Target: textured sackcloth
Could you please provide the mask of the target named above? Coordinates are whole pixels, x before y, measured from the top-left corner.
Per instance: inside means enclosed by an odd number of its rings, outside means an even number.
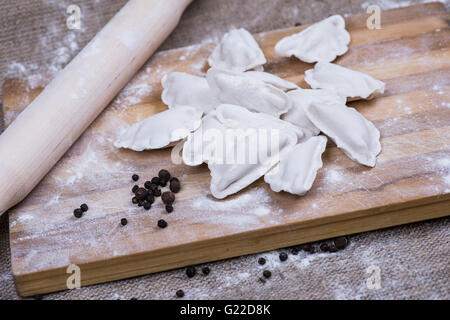
[[[212,272],[207,276],[203,276],[200,271],[192,280],[187,278],[183,269],[170,271],[45,295],[43,299],[129,299],[133,297],[140,299],[173,299],[177,289],[184,289],[187,299],[424,299],[450,299],[449,274],[450,218],[434,220],[350,236],[350,247],[336,253],[320,253],[310,254],[303,251],[296,255],[289,255],[288,261],[280,262],[278,257],[280,250],[254,255],[250,255],[207,264]],[[17,0],[0,1],[0,83],[4,77],[28,76],[42,72],[53,72],[65,65],[98,31],[126,1],[122,0]],[[183,16],[179,26],[160,49],[174,48],[216,39],[232,27],[245,27],[252,33],[314,22],[336,13],[346,15],[362,13],[369,4],[378,4],[383,9],[424,2],[420,0],[403,1],[389,0],[245,0],[195,0]],[[8,233],[8,214],[0,218],[0,299],[18,299],[11,272]],[[69,4],[77,4],[82,10],[82,30],[68,32],[66,25],[66,10]],[[373,273],[367,273],[367,268],[372,266],[372,272],[380,271],[381,289],[375,289],[367,284],[367,280]],[[264,269],[272,270],[272,277],[264,283],[259,280]],[[265,256],[268,262],[264,267],[258,265],[257,260],[260,256]]]

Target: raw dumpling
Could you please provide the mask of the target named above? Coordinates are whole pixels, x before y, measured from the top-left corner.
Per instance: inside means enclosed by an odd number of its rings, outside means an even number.
[[[212,68],[208,70],[206,78],[210,87],[220,102],[230,104],[238,105],[253,111],[266,113],[278,117],[289,110],[291,104],[289,99],[285,92],[259,79],[248,76],[244,73],[240,73]]]
[[[164,76],[161,83],[162,83],[163,90],[161,98],[163,102],[171,108],[181,105],[184,106],[192,106],[197,108],[201,111],[205,113],[209,112],[213,108],[219,105],[218,101],[212,93],[205,78],[188,74],[183,72],[173,72]]]
[[[305,136],[304,130],[298,127],[267,114],[251,112],[244,108],[239,106],[223,104],[219,106],[221,110],[229,108],[229,112],[213,110],[202,119],[202,123],[199,129],[189,135],[184,143],[182,155],[185,165],[196,166],[204,162],[207,163],[215,156],[219,155],[220,160],[223,155],[223,150],[216,151],[217,147],[223,146],[223,139],[217,142],[218,138],[223,138],[232,132],[226,130],[241,129],[253,129],[260,128],[268,130],[273,129],[280,131],[295,132],[298,141],[304,140]],[[228,114],[225,119],[222,114]],[[246,135],[246,132],[241,133]]]
[[[270,171],[264,175],[264,181],[270,184],[271,189],[276,192],[285,191],[291,193],[291,194],[302,195],[311,189],[313,183],[316,177],[317,172],[323,165],[321,157],[326,148],[327,140],[326,136],[317,136],[309,139],[302,143],[296,145],[281,159],[279,164]]]
[[[385,83],[381,81],[377,80],[366,74],[343,67],[335,64],[324,62],[320,62],[315,65],[314,69],[307,70],[305,73],[305,80],[314,90],[319,88],[332,90],[344,97],[349,98],[358,98],[369,99],[378,94],[383,94],[385,89]]]
[[[307,138],[318,135],[320,131],[306,116],[305,109],[310,103],[332,103],[345,104],[346,99],[338,95],[332,91],[326,90],[299,89],[286,92],[292,103],[291,108],[286,113],[281,116],[282,119],[302,128]]]
[[[294,89],[298,89],[299,87],[294,83],[285,80],[277,76],[270,73],[258,71],[249,71],[244,73],[246,74],[244,75],[261,80],[268,84],[272,85],[284,91],[292,90]]]
[[[224,36],[221,42],[213,51],[208,60],[210,67],[241,72],[259,67],[266,63],[266,60],[262,51],[253,37],[247,30],[241,28],[232,30],[226,34]]]
[[[163,148],[168,146],[172,143],[185,138],[191,132],[195,130],[200,126],[202,113],[195,108],[190,106],[177,106],[176,108],[167,110],[156,114],[145,119],[131,126],[115,141],[114,145],[119,148],[126,148],[138,151]]]
[[[323,104],[309,104],[305,109],[306,114],[313,124],[334,141],[338,148],[342,149],[345,154],[354,161],[367,166],[374,167],[376,163],[376,157],[381,150],[380,139],[380,133],[373,123],[364,118],[356,109],[347,107],[343,104],[337,104],[325,103]]]
[[[287,57],[294,56],[305,62],[311,63],[319,61],[323,61],[330,62],[336,59],[336,57],[344,54],[348,49],[348,45],[350,41],[350,35],[345,29],[345,21],[341,15],[334,15],[317,23],[300,32],[284,38],[279,41],[275,47],[276,54],[280,56]]]
[[[282,120],[259,113],[254,113],[238,106],[228,105],[221,105],[215,110],[217,119],[224,124],[225,127],[236,130],[233,134],[232,138],[228,135],[225,140],[224,151],[219,153],[222,155],[222,159],[218,158],[208,162],[208,167],[211,172],[211,192],[214,197],[222,199],[243,189],[262,176],[274,166],[298,142],[297,133],[289,127],[285,127]],[[271,134],[272,130],[277,133],[277,139],[268,138],[267,133]],[[244,157],[240,157],[239,150],[245,152]],[[251,154],[258,155],[255,159]],[[240,158],[246,161],[239,161]],[[258,130],[262,128],[262,132]]]

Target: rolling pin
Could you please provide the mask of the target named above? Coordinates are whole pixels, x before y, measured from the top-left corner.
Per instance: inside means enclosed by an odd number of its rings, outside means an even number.
[[[178,23],[182,13],[192,0],[130,0],[65,68],[61,70],[43,91],[16,119],[0,136],[0,215],[19,202],[34,188],[107,105],[168,36]]]

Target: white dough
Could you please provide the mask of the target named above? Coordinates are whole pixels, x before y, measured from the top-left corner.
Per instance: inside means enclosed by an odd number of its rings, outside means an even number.
[[[309,139],[295,146],[281,159],[279,164],[270,171],[264,175],[264,181],[270,184],[271,189],[276,192],[284,191],[301,196],[310,190],[316,177],[317,172],[323,165],[321,157],[326,148],[327,140],[326,136],[317,136]]]
[[[307,106],[305,110],[308,117],[314,125],[318,128],[335,142],[338,148],[342,149],[345,154],[354,161],[367,166],[374,167],[376,163],[376,157],[381,150],[380,139],[380,133],[373,123],[364,118],[356,109],[347,107],[343,104],[335,104],[325,103],[323,104],[311,104]]]
[[[164,76],[161,82],[163,88],[162,97],[162,101],[171,108],[181,105],[185,105],[195,107],[206,114],[208,112],[213,108],[220,104],[212,93],[205,78],[181,72],[173,72]]]
[[[275,47],[275,51],[277,55],[285,57],[294,56],[305,62],[311,63],[319,61],[323,61],[330,62],[336,59],[336,57],[344,54],[348,49],[348,45],[350,41],[350,35],[345,29],[345,21],[341,15],[334,15],[315,24],[300,32],[284,38],[277,43]]]
[[[291,103],[288,97],[284,91],[259,79],[248,76],[244,73],[240,73],[212,68],[208,70],[206,78],[210,87],[220,102],[224,103],[238,105],[253,111],[266,113],[278,117],[289,110]]]
[[[223,159],[222,163],[216,160],[208,162],[208,167],[211,172],[211,192],[214,197],[222,199],[243,189],[262,176],[274,166],[298,141],[297,133],[285,126],[282,120],[262,114],[251,112],[242,107],[229,105],[221,105],[216,110],[216,116],[223,124],[229,128],[238,129],[277,129],[284,128],[278,131],[278,143],[269,143],[254,145],[251,142],[256,135],[258,140],[263,136],[256,130],[241,134],[237,136],[237,142],[227,146],[223,154]],[[240,146],[244,146],[244,150],[256,149],[258,154],[262,154],[267,156],[262,158],[258,157],[256,162],[247,161],[244,163],[229,163],[225,161],[230,156],[230,152],[235,155]],[[229,139],[226,143],[230,143]]]
[[[262,51],[253,37],[247,30],[241,28],[232,30],[224,35],[220,44],[216,46],[209,58],[208,62],[211,67],[241,72],[252,69],[261,67],[267,62]]]
[[[307,70],[305,73],[305,81],[314,89],[327,89],[332,90],[344,97],[349,98],[358,98],[369,99],[378,94],[383,94],[385,89],[385,83],[375,79],[369,75],[334,64],[325,62],[320,62],[315,65],[314,69]]]
[[[183,139],[189,135],[189,133],[195,130],[200,126],[202,113],[195,108],[190,106],[177,106],[176,108],[167,110],[156,114],[145,119],[131,126],[115,141],[114,145],[118,148],[126,148],[138,151],[163,148],[168,146],[172,143]]]
[[[295,84],[291,82],[285,80],[277,76],[270,73],[258,71],[249,71],[244,73],[246,74],[244,75],[261,80],[268,84],[272,85],[284,91],[292,90],[294,89],[298,89],[299,87]]]
[[[307,138],[318,135],[320,131],[308,118],[305,112],[305,108],[312,103],[321,104],[326,103],[345,104],[346,99],[338,95],[334,91],[324,90],[298,89],[287,92],[287,94],[291,101],[292,105],[288,112],[281,116],[282,119],[302,128]]]

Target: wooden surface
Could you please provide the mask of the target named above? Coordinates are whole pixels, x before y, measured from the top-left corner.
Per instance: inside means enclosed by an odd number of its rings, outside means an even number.
[[[448,215],[450,210],[450,32],[447,21],[449,17],[442,4],[435,3],[382,12],[382,30],[367,30],[365,14],[345,19],[352,38],[350,51],[336,62],[340,64],[369,74],[388,83],[383,97],[370,101],[358,101],[350,103],[378,126],[382,136],[382,150],[375,168],[367,168],[353,162],[334,146],[328,147],[323,157],[325,167],[320,171],[311,191],[303,198],[273,191],[260,179],[238,194],[221,201],[214,200],[209,193],[209,172],[205,166],[193,167],[171,164],[170,150],[136,152],[115,149],[111,144],[125,126],[165,108],[160,99],[162,75],[172,71],[184,71],[195,74],[203,74],[207,68],[206,60],[215,44],[209,43],[159,53],[154,56],[96,120],[25,200],[9,212],[12,269],[20,295],[30,295],[66,289],[66,267],[73,262],[81,267],[81,284],[85,285],[123,278],[338,236]],[[150,211],[131,206],[131,174],[139,173],[141,183],[155,175],[162,168],[166,168],[181,180],[182,190],[177,196],[174,213],[165,213],[159,198]],[[313,66],[294,59],[276,59],[272,48],[278,39],[304,28],[299,27],[255,35],[268,60],[266,70],[306,87],[302,73]],[[4,82],[3,92],[5,121],[7,125],[43,88],[18,79]],[[73,218],[73,209],[85,202],[91,207],[82,219]],[[155,223],[163,217],[170,225],[165,229],[159,229]],[[126,227],[119,226],[124,216],[130,221]],[[42,85],[47,81],[43,76]]]

